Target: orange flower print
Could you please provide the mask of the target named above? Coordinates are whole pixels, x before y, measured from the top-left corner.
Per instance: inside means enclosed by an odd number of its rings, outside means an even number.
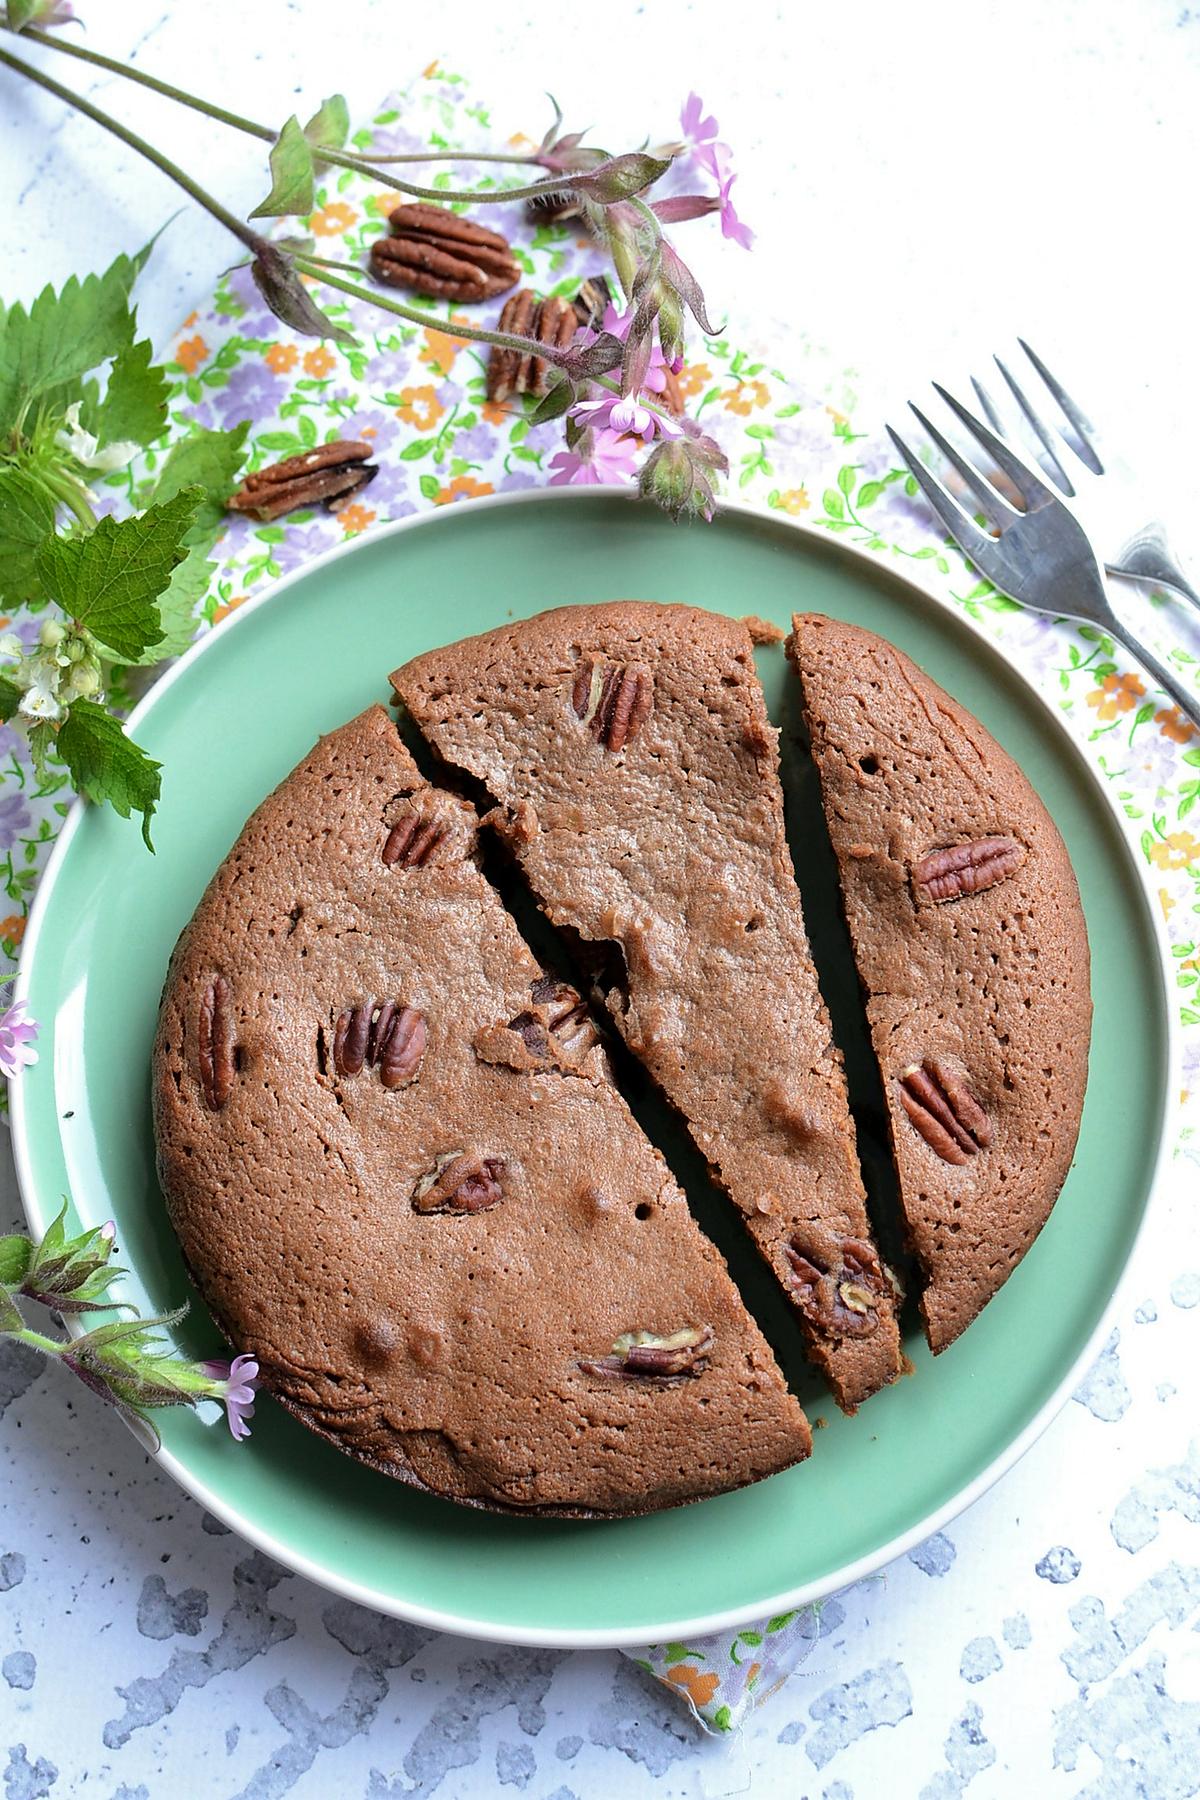
[[[357,221],[358,213],[344,201],[336,200],[329,203],[311,215],[308,221],[310,228],[316,236],[336,236],[341,234]]]
[[[1170,915],[1177,903],[1175,898],[1166,888],[1158,888],[1158,897],[1164,922],[1169,921]]]
[[[434,79],[440,72],[438,60],[434,59],[422,71],[422,77],[425,79]]]
[[[0,940],[16,945],[22,941],[26,927],[26,921],[23,916],[14,914],[7,917],[0,923]]]
[[[1097,718],[1102,721],[1111,721],[1120,714],[1132,710],[1145,691],[1144,683],[1138,675],[1128,673],[1120,676],[1114,673],[1104,677],[1099,687],[1086,695],[1087,704],[1097,709]]]
[[[375,512],[358,503],[352,503],[338,510],[337,517],[346,536],[355,535],[365,530],[378,517]]]
[[[711,370],[705,363],[687,364],[677,378],[681,394],[687,399],[701,392],[712,380]]]
[[[1156,714],[1156,721],[1164,736],[1179,744],[1188,744],[1196,734],[1196,727],[1184,717],[1179,706],[1173,706]]]
[[[190,329],[196,322],[199,316],[198,312],[194,310],[182,321],[182,329]]]
[[[438,492],[435,503],[439,505],[449,504],[459,499],[493,494],[494,489],[492,484],[480,481],[470,474],[464,474],[455,478]]]
[[[282,374],[291,370],[299,360],[299,351],[294,344],[277,343],[270,346],[264,354],[264,359],[267,365],[274,373]]]
[[[701,1673],[698,1669],[686,1664],[678,1664],[666,1670],[666,1680],[684,1690],[697,1708],[702,1708],[710,1702],[719,1684],[719,1675],[715,1672]]]
[[[723,396],[724,404],[727,410],[742,416],[748,416],[755,407],[765,407],[769,400],[769,391],[763,382],[755,381],[739,382],[736,388],[730,390]]]
[[[510,416],[509,409],[504,405],[491,401],[485,401],[481,410],[482,417],[487,423],[497,426],[505,425]]]
[[[1163,841],[1153,844],[1149,852],[1150,861],[1162,870],[1179,870],[1190,866],[1200,858],[1200,841],[1185,830],[1167,834]]]
[[[336,359],[332,353],[323,343],[305,353],[303,360],[303,368],[309,376],[320,379],[328,375],[336,367]]]
[[[424,332],[425,342],[419,354],[419,361],[439,374],[446,374],[458,353],[470,341],[438,330],[428,329]],[[457,315],[452,315],[449,323],[467,323]]]
[[[385,191],[370,197],[367,203],[369,209],[378,217],[386,219],[390,216],[391,212],[401,205],[406,203],[408,197],[396,191]]]
[[[398,418],[422,431],[428,430],[443,416],[444,408],[437,399],[432,384],[401,389],[399,397],[400,403],[395,410]]]
[[[796,488],[787,490],[780,493],[776,502],[778,509],[795,516],[810,508],[810,501],[806,488],[802,485]]]
[[[243,604],[248,596],[243,593],[232,598],[227,602],[220,605],[214,610],[212,621],[214,625],[218,624],[231,613]]]
[[[182,341],[177,347],[175,353],[175,361],[188,375],[192,374],[206,360],[210,353],[207,345],[201,336],[197,335]]]

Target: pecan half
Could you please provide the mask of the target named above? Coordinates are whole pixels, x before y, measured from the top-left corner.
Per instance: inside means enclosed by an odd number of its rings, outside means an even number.
[[[367,485],[379,470],[371,461],[372,445],[362,441],[337,441],[281,461],[246,476],[240,488],[226,502],[229,509],[246,513],[266,522],[301,507],[324,501],[328,510],[334,510],[333,501],[344,501],[350,494]]]
[[[579,325],[572,304],[554,295],[538,303],[528,290],[522,289],[506,301],[497,325],[500,331],[533,338],[550,347],[566,348]],[[498,345],[493,347],[488,363],[486,392],[488,400],[498,404],[517,394],[544,395],[547,383],[547,364],[543,358]]]
[[[684,1327],[664,1337],[644,1330],[621,1334],[614,1342],[611,1354],[602,1358],[580,1360],[578,1366],[584,1373],[629,1379],[644,1377],[662,1382],[701,1375],[708,1366],[707,1356],[716,1340],[713,1328],[707,1325],[702,1327]]]
[[[932,851],[912,866],[912,881],[916,899],[933,904],[940,904],[988,889],[1010,877],[1024,862],[1026,854],[1024,846],[1009,837],[995,836],[953,845]]]
[[[503,1025],[489,1026],[478,1032],[472,1044],[477,1058],[484,1063],[501,1065],[523,1073],[551,1067],[573,1070],[600,1039],[586,1004],[572,985],[544,975],[531,985],[531,1006]]]
[[[446,827],[437,813],[425,816],[417,812],[408,812],[395,822],[389,832],[382,851],[382,860],[385,866],[417,867],[425,865],[446,834]]]
[[[892,1295],[893,1285],[870,1244],[848,1238],[841,1242],[836,1266],[795,1239],[784,1248],[792,1271],[792,1290],[797,1306],[811,1327],[825,1337],[866,1337],[878,1327],[880,1301]]]
[[[503,1197],[502,1179],[505,1168],[504,1160],[496,1157],[485,1157],[473,1150],[455,1149],[440,1155],[431,1169],[417,1181],[412,1194],[413,1209],[420,1213],[447,1212],[472,1213],[490,1208]]]
[[[581,658],[576,668],[572,693],[572,708],[597,740],[613,753],[619,752],[634,737],[651,713],[653,704],[653,679],[650,669],[642,663],[607,666],[598,659]]]
[[[373,274],[382,282],[435,297],[467,302],[490,299],[517,285],[521,272],[503,235],[439,206],[419,203],[399,206],[390,214],[390,235],[374,240],[369,257]]]
[[[207,1107],[213,1111],[221,1110],[228,1101],[232,1088],[235,1065],[232,1016],[228,983],[222,975],[216,975],[208,985],[201,998],[199,1013],[199,1063],[201,1085]]]
[[[919,1133],[940,1158],[955,1165],[965,1164],[980,1148],[987,1148],[992,1140],[991,1124],[987,1114],[959,1074],[944,1060],[928,1056],[920,1065],[915,1064],[902,1071],[899,1081],[901,1105]]]
[[[378,1004],[372,999],[356,1007],[344,1009],[338,1018],[334,1032],[333,1055],[335,1070],[344,1077],[357,1075],[366,1067],[378,1067],[382,1085],[391,1091],[406,1085],[416,1078],[427,1045],[427,1025],[423,1014],[403,1003],[389,1000]]]

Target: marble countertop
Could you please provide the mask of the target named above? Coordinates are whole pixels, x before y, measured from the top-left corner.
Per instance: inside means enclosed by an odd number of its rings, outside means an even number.
[[[243,1545],[176,1488],[92,1399],[20,1347],[0,1348],[0,1766],[6,1800],[340,1797],[529,1795],[531,1800],[675,1800],[724,1795],[1068,1800],[1185,1800],[1200,1789],[1200,1248],[1196,1152],[1180,1154],[1104,1354],[1060,1417],[1014,1472],[943,1534],[825,1606],[805,1661],[734,1742],[704,1741],[676,1702],[618,1654],[496,1648],[390,1621],[332,1597]],[[583,54],[584,15],[466,4],[434,20],[372,0],[188,8],[123,0],[95,10],[88,42],[268,120],[340,87],[360,114],[410,71],[449,51],[483,94],[540,129],[546,88],[611,141],[671,133],[678,101],[693,86],[717,112],[743,172],[738,204],[761,237],[752,260],[712,235],[695,259],[714,306],[727,302],[764,334],[801,330],[859,363],[885,406],[1025,334],[1066,350],[1119,417],[1145,434],[1146,465],[1177,470],[1163,505],[1186,538],[1188,410],[1200,388],[1194,295],[1174,244],[1200,142],[1200,10],[1177,1],[917,4],[912,8],[689,4],[664,9],[611,0],[598,17],[604,54]],[[5,300],[95,266],[150,236],[177,203],[164,180],[4,75],[0,80],[0,185],[18,200],[3,258]],[[151,97],[57,59],[54,68],[195,164],[237,210],[254,203],[262,172],[241,143]],[[166,234],[139,292],[143,323],[163,341],[229,255],[219,231],[188,212]],[[20,1215],[7,1147],[0,1147],[0,1230]]]

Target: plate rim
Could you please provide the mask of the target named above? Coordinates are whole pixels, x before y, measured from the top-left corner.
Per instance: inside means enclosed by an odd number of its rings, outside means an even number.
[[[969,1483],[914,1524],[852,1562],[772,1597],[636,1628],[507,1627],[402,1599],[330,1570],[272,1536],[190,1471],[183,1459],[159,1444],[137,1420],[128,1427],[160,1468],[239,1537],[321,1588],[388,1616],[480,1641],[544,1648],[615,1649],[718,1633],[829,1598],[897,1560],[966,1511],[1022,1459],[1062,1410],[1109,1333],[1173,1157],[1180,1106],[1181,1030],[1172,1004],[1170,947],[1165,925],[1152,901],[1147,876],[1134,857],[1116,800],[1050,700],[969,614],[954,611],[946,600],[869,551],[786,516],[775,518],[749,502],[730,500],[721,502],[718,512],[792,532],[827,554],[844,558],[902,586],[924,606],[947,616],[999,658],[1053,725],[1056,736],[1112,816],[1158,955],[1159,999],[1166,1019],[1164,1092],[1157,1149],[1141,1216],[1109,1299],[1065,1375],[1024,1428]],[[272,582],[223,621],[220,640],[295,584],[379,541],[433,526],[454,515],[451,507],[399,518],[335,545]],[[31,971],[51,894],[88,805],[76,796],[45,865],[30,907],[12,999],[27,1001]],[[471,513],[543,505],[569,505],[603,498],[643,506],[635,491],[621,485],[598,484],[581,487],[538,488],[471,499]],[[10,1122],[14,1162],[23,1213],[34,1232],[44,1232],[49,1216],[38,1202],[22,1078],[10,1083]],[[219,639],[212,629],[201,636],[151,686],[128,715],[126,729],[132,731],[167,689]],[[76,1318],[64,1321],[72,1337],[86,1329]]]

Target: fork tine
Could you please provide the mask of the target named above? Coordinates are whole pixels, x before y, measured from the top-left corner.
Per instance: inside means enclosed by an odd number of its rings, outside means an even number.
[[[986,418],[993,429],[1001,436],[1008,436],[1005,424],[989,394],[978,379],[972,375],[971,384]]]
[[[933,382],[935,390],[963,425],[987,452],[1001,471],[1008,476],[1028,507],[1061,500],[1025,460],[1016,454],[1011,447],[950,394],[941,384]]]
[[[985,514],[1002,524],[1016,515],[1017,511],[957,449],[914,403],[909,402],[910,409],[942,454],[952,465],[978,501]]]
[[[888,424],[888,434],[899,455],[920,487],[933,511],[967,556],[983,568],[983,558],[989,549],[995,553],[997,540],[982,530],[954,497],[921,461],[896,431]]]
[[[1070,497],[1076,492],[1062,454],[1064,448],[1077,463],[1080,459],[1069,444],[1048,426],[1026,395],[1002,359],[996,354],[994,361],[1022,413],[1038,439],[1060,478],[1062,487]]]
[[[1078,435],[1090,458],[1093,471],[1098,474],[1104,474],[1104,465],[1096,445],[1097,432],[1088,417],[1071,397],[1026,340],[1018,336],[1018,342],[1051,394]]]

